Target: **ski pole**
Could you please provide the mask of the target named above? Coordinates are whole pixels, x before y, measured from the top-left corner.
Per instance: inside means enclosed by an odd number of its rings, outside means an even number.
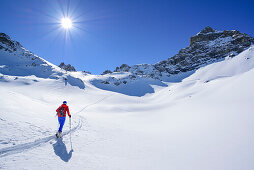
[[[69,119],[70,129],[71,132],[71,116]]]
[[[72,151],[72,147],[71,134],[71,117],[69,118],[70,128],[70,137],[71,149]]]

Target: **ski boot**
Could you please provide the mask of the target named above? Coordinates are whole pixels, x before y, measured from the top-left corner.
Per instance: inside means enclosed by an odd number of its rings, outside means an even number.
[[[61,138],[62,136],[62,132],[59,132],[59,130],[56,134],[57,139],[58,138]]]

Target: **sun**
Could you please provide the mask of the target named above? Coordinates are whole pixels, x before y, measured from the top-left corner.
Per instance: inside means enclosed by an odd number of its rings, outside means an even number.
[[[72,28],[72,20],[69,18],[62,18],[61,20],[61,24],[64,29],[68,29]]]

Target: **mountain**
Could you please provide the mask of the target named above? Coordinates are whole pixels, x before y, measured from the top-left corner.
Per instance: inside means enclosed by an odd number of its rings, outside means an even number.
[[[63,84],[60,80],[48,78],[39,78],[28,76],[20,76],[15,80],[13,76],[4,75],[8,82],[0,81],[0,126],[1,130],[0,137],[0,169],[36,169],[40,170],[53,169],[116,170],[199,170],[254,170],[253,158],[254,154],[254,123],[253,105],[254,97],[254,46],[233,57],[227,57],[222,61],[213,63],[198,69],[190,76],[178,83],[166,82],[167,87],[155,86],[149,86],[156,92],[141,97],[137,97],[103,90],[94,87],[91,83],[93,79],[103,79],[113,75],[120,79],[123,76],[128,76],[128,72],[103,75],[90,75],[84,76],[79,72],[70,72],[79,75],[85,84],[86,90]],[[68,103],[72,117],[66,119],[62,139],[56,139],[54,135],[59,127],[55,114],[55,110],[65,99]],[[122,85],[109,84],[123,90],[127,94],[137,93],[149,87],[142,84],[146,81],[156,81],[151,78],[145,78]]]
[[[155,64],[154,66],[159,72],[169,74],[167,75],[177,74],[181,72],[185,72],[195,70],[203,66],[223,59],[228,56],[233,57],[245,50],[253,44],[254,44],[254,39],[246,34],[244,34],[234,30],[230,31],[224,30],[226,31],[218,31],[210,27],[207,27],[196,35],[190,38],[190,45],[185,48],[180,50],[178,54],[168,59]]]
[[[192,38],[191,45],[181,52],[165,61],[174,60],[177,64],[149,64],[131,66],[123,65],[111,73],[103,75],[93,75],[84,71],[66,71],[48,62],[25,49],[18,42],[11,40],[6,34],[0,34],[0,109],[0,169],[65,169],[112,170],[117,169],[130,170],[166,170],[170,169],[179,170],[237,170],[241,169],[248,170],[254,169],[253,157],[254,153],[254,123],[253,105],[254,97],[254,46],[251,46],[252,38],[244,34],[236,33],[235,40],[223,41],[223,45],[216,43],[221,39],[210,40],[219,35],[223,37],[223,33],[208,28],[207,31],[202,31],[195,36],[204,38]],[[63,130],[63,138],[55,139],[55,134],[59,127],[55,110],[66,100],[72,116],[70,120],[67,116]],[[193,52],[191,56],[196,62],[189,60],[187,65],[181,65],[182,61],[176,59],[188,55]],[[179,72],[164,72],[169,68],[174,70],[179,66]],[[144,74],[134,74],[139,68]],[[166,69],[160,72],[155,65]],[[159,75],[151,76],[156,70]],[[216,42],[210,48],[208,43]],[[202,49],[199,55],[194,52]],[[200,47],[194,50],[194,46]],[[76,81],[77,85],[71,84]],[[168,74],[170,79],[166,79]]]
[[[18,42],[13,40],[7,35],[3,33],[0,33],[0,73],[4,75],[15,76],[35,76],[41,78],[45,78],[56,79],[64,82],[65,83],[69,83],[70,85],[77,86],[81,88],[85,88],[83,83],[80,79],[75,77],[69,73],[56,66],[40,57],[27,50]],[[2,75],[1,79],[3,80],[4,78]]]
[[[4,75],[19,76],[29,76],[33,75],[37,77],[44,78],[56,79],[66,84],[66,83],[84,89],[84,77],[90,77],[88,81],[90,81],[92,85],[98,88],[133,96],[143,96],[148,93],[154,93],[154,85],[165,87],[168,86],[166,82],[179,82],[192,74],[201,67],[208,65],[212,63],[221,61],[228,57],[232,58],[250,47],[254,43],[254,39],[248,35],[235,30],[218,31],[210,27],[206,27],[198,33],[190,38],[190,45],[187,47],[182,49],[175,55],[167,59],[154,64],[140,64],[131,66],[124,64],[116,68],[113,72],[109,70],[104,71],[101,75],[92,75],[87,72],[76,72],[73,66],[62,63],[58,67],[27,50],[19,43],[10,39],[10,37],[3,33],[0,34],[0,72]],[[3,75],[0,79],[5,79]]]
[[[203,66],[216,62],[223,60],[226,57],[233,57],[250,47],[254,43],[254,39],[248,35],[235,30],[228,31],[228,30],[223,31],[219,31],[214,29],[210,27],[206,27],[197,34],[190,38],[190,44],[188,47],[181,49],[175,56],[171,57],[166,60],[161,61],[155,64],[142,64],[130,66],[124,64],[114,70],[114,72],[126,72],[130,73],[129,76],[130,79],[135,79],[138,77],[145,78],[149,78],[172,82],[173,81],[181,81],[185,77],[190,75],[194,71]],[[127,80],[120,81],[119,79],[118,84],[120,84],[124,81],[126,82]]]

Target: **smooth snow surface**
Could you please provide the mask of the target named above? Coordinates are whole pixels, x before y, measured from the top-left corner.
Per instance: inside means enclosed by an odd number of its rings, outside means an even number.
[[[254,48],[252,47],[235,57],[209,65],[198,70],[189,77],[178,83],[166,83],[167,87],[151,85],[155,93],[150,94],[140,97],[130,96],[110,91],[102,90],[94,86],[91,82],[100,78],[100,76],[88,75],[86,76],[78,72],[71,75],[84,81],[85,89],[65,84],[61,79],[48,79],[31,76],[22,76],[0,75],[0,126],[1,130],[0,137],[0,169],[63,169],[112,170],[118,169],[125,170],[135,169],[152,170],[167,170],[171,169],[178,170],[254,170],[254,132],[254,110],[253,106],[254,98]],[[67,118],[64,128],[65,133],[62,139],[55,139],[54,135],[57,129],[57,118],[54,112],[63,100],[67,100],[72,116],[72,130],[69,132],[69,118]],[[127,90],[141,90],[141,85]]]

